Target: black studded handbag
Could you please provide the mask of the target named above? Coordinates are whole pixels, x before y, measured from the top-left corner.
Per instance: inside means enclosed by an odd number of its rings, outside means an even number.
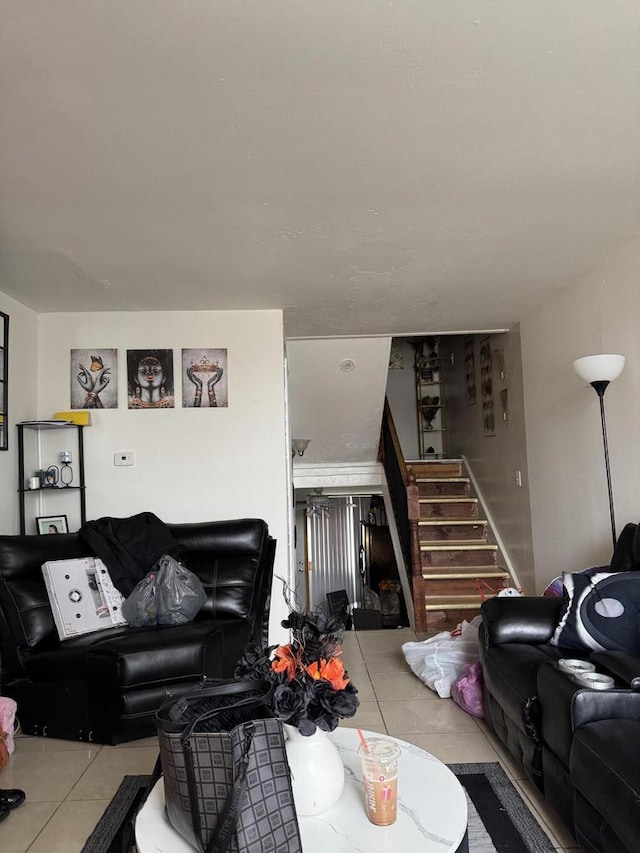
[[[272,714],[269,704],[272,687],[267,681],[207,681],[204,686],[179,698],[166,700],[156,714],[167,818],[175,830],[196,849],[205,853],[303,853],[281,723]]]

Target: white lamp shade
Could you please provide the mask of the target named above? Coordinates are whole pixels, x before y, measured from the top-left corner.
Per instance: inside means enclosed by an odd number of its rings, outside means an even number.
[[[625,357],[617,354],[601,354],[579,358],[573,361],[573,366],[578,375],[584,380],[589,383],[600,381],[614,381],[621,373],[625,364]]]

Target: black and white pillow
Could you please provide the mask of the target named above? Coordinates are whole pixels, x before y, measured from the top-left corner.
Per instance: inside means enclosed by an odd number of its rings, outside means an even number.
[[[640,654],[640,572],[631,572],[613,573],[597,572],[590,575],[564,572],[562,576],[565,605],[561,619],[550,641],[554,645],[573,649],[619,650]]]

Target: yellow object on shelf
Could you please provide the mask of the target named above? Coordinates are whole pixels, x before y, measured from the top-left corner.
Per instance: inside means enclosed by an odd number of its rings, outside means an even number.
[[[78,425],[89,426],[91,425],[91,413],[87,410],[74,410],[70,411],[65,411],[54,413],[54,420],[68,421]]]

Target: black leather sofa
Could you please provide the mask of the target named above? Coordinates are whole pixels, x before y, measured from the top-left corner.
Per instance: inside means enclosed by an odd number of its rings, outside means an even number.
[[[636,853],[640,848],[640,656],[619,651],[594,651],[560,648],[549,643],[563,611],[563,599],[558,597],[493,598],[483,603],[479,636],[486,721],[585,850],[591,853]],[[613,690],[583,689],[557,665],[560,658],[591,659],[598,671],[614,677]],[[637,524],[626,525],[607,571],[640,571],[640,534]]]
[[[0,694],[17,700],[17,717],[24,733],[113,744],[155,733],[153,714],[168,695],[178,696],[196,687],[204,677],[231,677],[247,643],[253,640],[266,644],[275,544],[264,521],[256,519],[167,525],[181,549],[180,558],[185,565],[199,576],[207,594],[207,601],[194,621],[183,625],[136,628],[128,626],[113,627],[59,642],[41,570],[44,561],[92,556],[78,534],[39,536],[0,536]]]

